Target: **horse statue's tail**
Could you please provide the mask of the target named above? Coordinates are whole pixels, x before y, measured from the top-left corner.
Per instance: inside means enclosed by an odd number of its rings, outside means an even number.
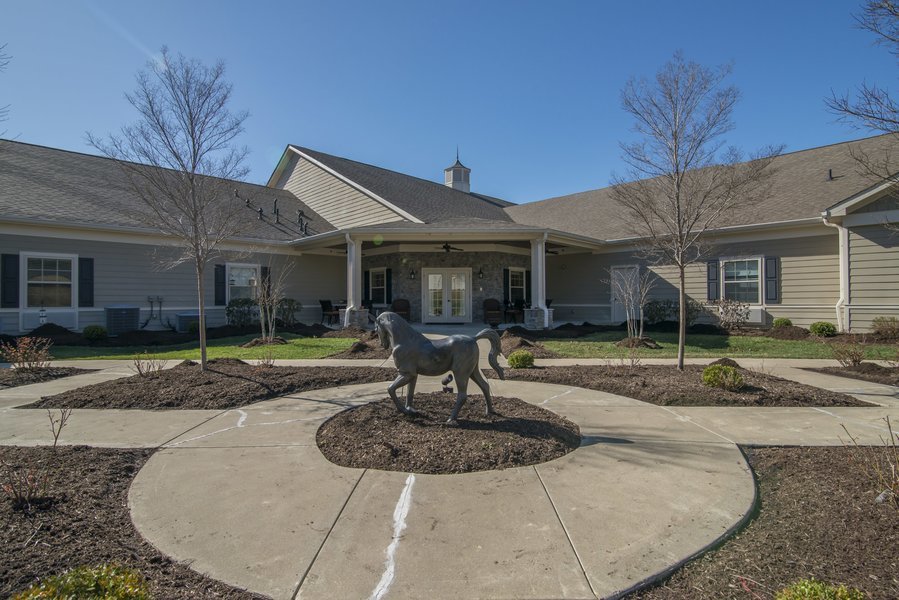
[[[493,329],[485,328],[476,335],[474,339],[488,339],[491,344],[491,349],[488,356],[488,360],[490,365],[498,375],[499,379],[504,380],[504,373],[501,366],[498,364],[497,356],[501,351],[501,344],[499,334]]]

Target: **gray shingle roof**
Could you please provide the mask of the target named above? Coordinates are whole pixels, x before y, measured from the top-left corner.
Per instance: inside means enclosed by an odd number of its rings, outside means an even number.
[[[116,161],[102,157],[0,139],[0,217],[24,218],[34,222],[133,227],[143,227],[138,215],[143,208],[142,200],[131,191],[126,177]],[[333,227],[288,191],[235,181],[233,185],[242,198],[251,198],[253,208],[247,208],[247,217],[241,224],[241,237],[261,240],[284,241],[302,237],[296,220],[297,210],[304,210],[310,235],[332,231]],[[271,213],[275,198],[282,216],[280,223],[276,223]],[[255,210],[258,206],[264,209],[264,217],[260,221]]]
[[[729,215],[719,223],[721,227],[769,223],[819,217],[825,209],[877,183],[869,177],[861,174],[858,164],[850,154],[850,148],[861,150],[873,156],[881,156],[891,148],[895,156],[899,138],[885,135],[784,154],[774,161],[775,172],[772,179],[772,189],[769,197],[756,205]],[[504,210],[517,222],[543,226],[604,240],[620,239],[630,237],[629,229],[621,210],[609,195],[610,187],[508,207]],[[833,180],[828,179],[829,169],[833,174]]]
[[[442,184],[298,146],[293,147],[426,223],[434,223],[457,217],[466,217],[507,221],[512,220],[502,209],[510,203],[487,196],[467,193],[450,188]]]

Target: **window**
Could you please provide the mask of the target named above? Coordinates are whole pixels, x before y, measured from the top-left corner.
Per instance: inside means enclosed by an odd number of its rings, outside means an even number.
[[[259,265],[235,264],[227,264],[228,274],[227,278],[228,284],[228,301],[245,298],[250,299],[255,299],[257,295],[257,286],[259,279]]]
[[[723,286],[722,297],[728,299],[750,304],[760,304],[760,259],[754,258],[752,259],[722,260],[721,265]]]
[[[26,257],[26,279],[27,291],[26,306],[30,308],[73,307],[73,259],[56,257]]]
[[[525,286],[526,284],[525,270],[510,268],[509,271],[509,284],[508,297],[510,302],[514,304],[516,300],[525,300],[526,296]]]
[[[370,271],[369,288],[369,298],[373,304],[386,304],[386,269],[374,269]]]

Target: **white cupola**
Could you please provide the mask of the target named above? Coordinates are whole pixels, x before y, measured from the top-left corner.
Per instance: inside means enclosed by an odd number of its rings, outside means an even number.
[[[463,165],[460,161],[457,148],[457,154],[455,163],[444,170],[445,176],[445,185],[452,188],[466,193],[470,193],[470,174],[471,170]]]

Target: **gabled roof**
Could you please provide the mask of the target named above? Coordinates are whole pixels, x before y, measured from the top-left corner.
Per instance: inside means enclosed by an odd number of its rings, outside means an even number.
[[[142,200],[131,190],[127,178],[116,161],[103,157],[0,139],[0,221],[4,218],[38,223],[147,229],[138,217],[144,207]],[[244,198],[250,198],[252,207],[246,208],[247,217],[241,224],[240,238],[267,241],[285,241],[302,237],[296,218],[298,209],[304,212],[310,236],[333,230],[332,226],[288,191],[235,181],[232,187]],[[281,223],[276,223],[272,213],[273,203],[277,198]],[[258,219],[258,207],[264,208],[263,220]]]
[[[425,223],[436,223],[450,218],[463,217],[511,221],[510,217],[502,209],[512,204],[488,196],[466,193],[435,182],[298,146],[290,146],[298,151],[310,157],[374,194]]]
[[[718,225],[722,228],[810,220],[819,220],[823,211],[872,186],[875,182],[869,176],[862,173],[857,162],[850,154],[851,149],[867,153],[872,156],[885,156],[892,147],[894,155],[899,139],[890,134],[836,144],[784,154],[774,160],[771,194],[759,203],[725,216]],[[506,213],[517,222],[543,226],[604,240],[614,240],[632,237],[625,216],[610,195],[610,187],[506,207]]]

